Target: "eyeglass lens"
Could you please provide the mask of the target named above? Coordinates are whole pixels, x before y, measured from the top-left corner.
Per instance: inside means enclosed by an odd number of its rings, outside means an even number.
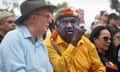
[[[111,42],[111,38],[107,37],[103,37],[104,40],[106,41],[110,40]]]

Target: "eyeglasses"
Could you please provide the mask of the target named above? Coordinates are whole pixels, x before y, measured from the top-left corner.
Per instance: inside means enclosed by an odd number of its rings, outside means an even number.
[[[79,20],[77,19],[72,19],[66,20],[62,19],[58,21],[57,24],[62,24],[67,25],[69,23],[73,25],[78,24],[79,24]]]
[[[36,14],[35,12],[35,15],[39,15],[44,17],[48,19],[52,19],[52,16],[51,16],[47,14]]]
[[[15,23],[15,21],[9,20],[11,21],[7,21],[7,23],[11,23],[9,24],[14,23]]]
[[[109,41],[110,40],[111,42],[111,38],[109,37],[105,37],[107,36],[103,37],[104,41]]]

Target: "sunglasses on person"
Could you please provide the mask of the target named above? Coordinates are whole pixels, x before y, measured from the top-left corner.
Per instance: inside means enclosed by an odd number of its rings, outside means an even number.
[[[111,42],[111,38],[106,36],[102,38],[105,40],[103,41],[109,41],[110,40]]]

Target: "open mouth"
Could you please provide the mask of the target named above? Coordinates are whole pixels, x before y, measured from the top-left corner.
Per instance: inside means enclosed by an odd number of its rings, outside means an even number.
[[[64,31],[68,34],[73,34],[73,30],[71,29],[67,29]]]

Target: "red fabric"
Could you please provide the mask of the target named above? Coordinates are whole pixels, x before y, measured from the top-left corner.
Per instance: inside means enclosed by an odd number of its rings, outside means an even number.
[[[106,67],[113,69],[117,71],[118,71],[118,66],[109,61],[109,62],[104,63],[106,64]]]

